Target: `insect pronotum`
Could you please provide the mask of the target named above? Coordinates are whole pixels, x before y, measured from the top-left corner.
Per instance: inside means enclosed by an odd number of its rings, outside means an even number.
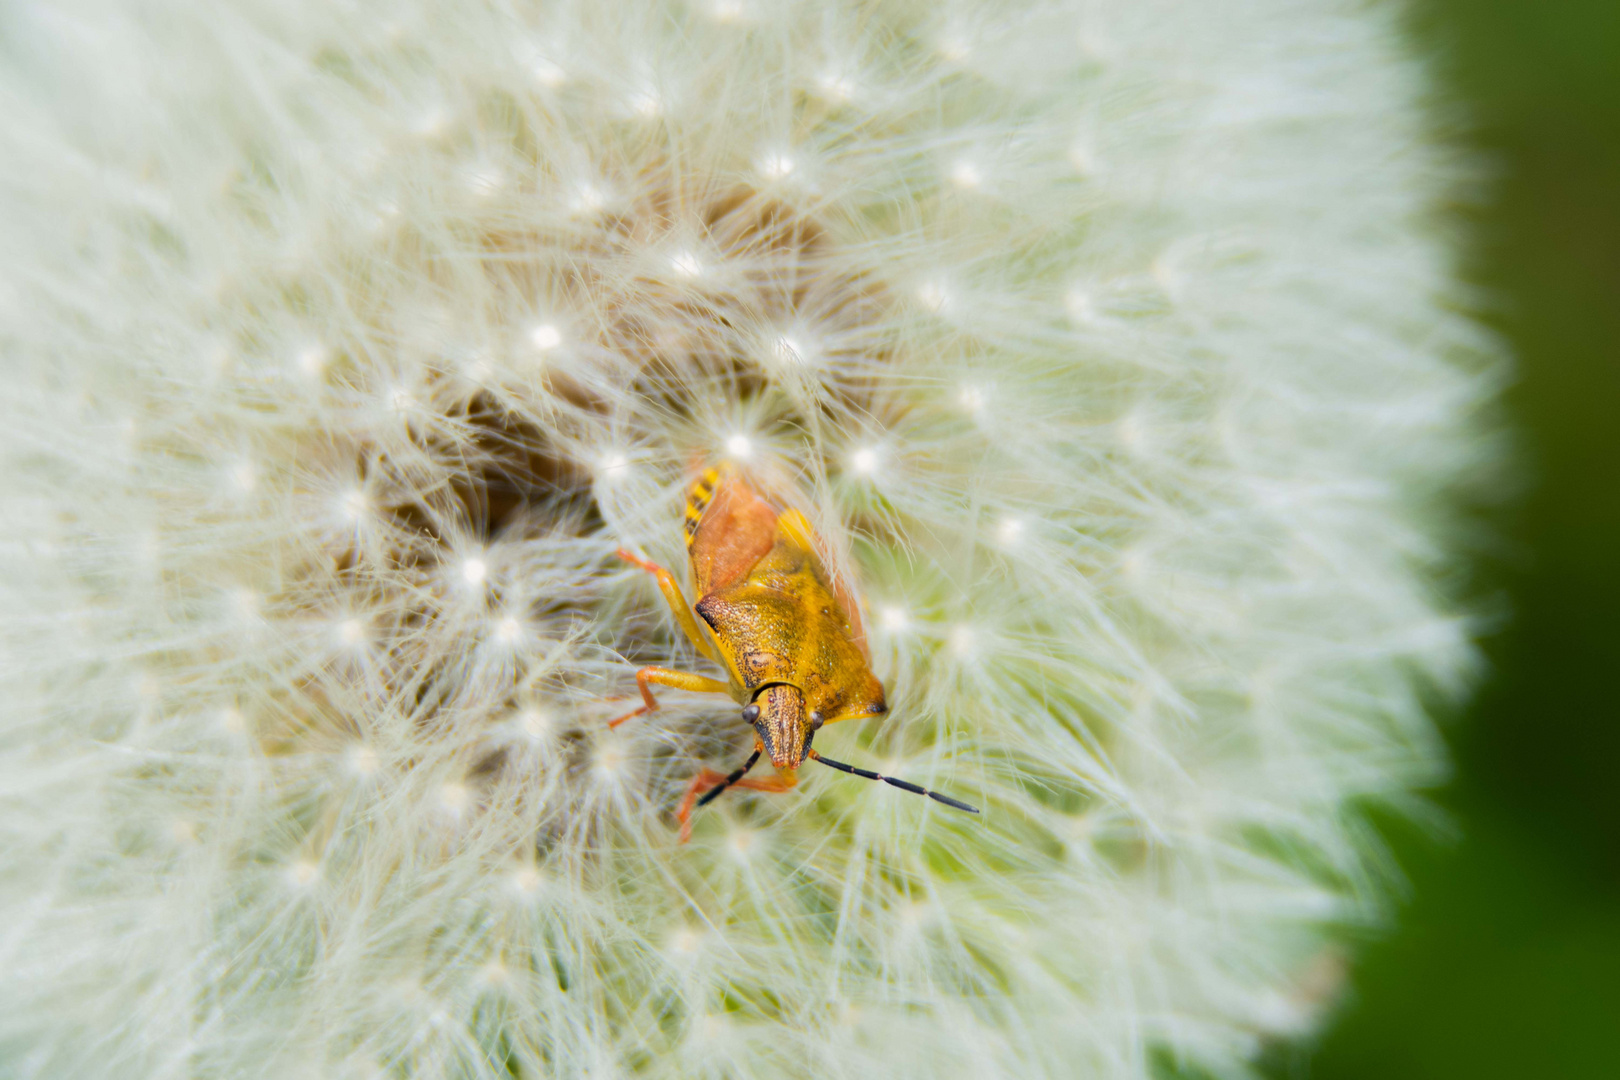
[[[779,510],[761,496],[734,470],[709,468],[690,489],[685,508],[685,531],[692,578],[699,599],[690,607],[670,571],[620,548],[617,556],[654,575],[659,588],[685,634],[702,656],[725,667],[729,681],[649,665],[635,676],[644,705],[609,722],[613,727],[659,708],[650,684],[704,693],[727,694],[743,706],[742,718],[755,729],[755,747],[747,761],[728,775],[704,768],[692,780],[677,814],[682,842],[689,838],[693,807],[707,805],[731,786],[778,793],[796,785],[798,768],[807,758],[849,774],[886,783],[962,811],[978,813],[976,807],[909,782],[827,758],[812,748],[813,735],[827,723],[887,713],[883,687],[872,671],[853,596],[830,583],[818,556],[816,538],[806,517],[796,509]],[[776,775],[759,780],[745,776],[762,756],[768,756]]]

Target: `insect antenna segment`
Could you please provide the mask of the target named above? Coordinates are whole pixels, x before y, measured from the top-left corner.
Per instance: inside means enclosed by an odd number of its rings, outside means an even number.
[[[977,808],[953,798],[909,782],[827,758],[812,749],[808,752],[809,757],[823,764],[844,772],[873,780],[880,780],[906,791],[927,796],[936,801],[956,809],[975,814],[980,812]]]

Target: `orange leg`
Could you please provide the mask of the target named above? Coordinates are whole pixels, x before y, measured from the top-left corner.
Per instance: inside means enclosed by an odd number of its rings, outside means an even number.
[[[659,709],[659,704],[651,693],[650,684],[655,683],[673,688],[696,692],[730,694],[729,684],[703,676],[675,671],[651,665],[638,671],[636,677],[637,683],[644,705],[609,722],[609,728],[615,728],[628,720]]]
[[[622,547],[615,551],[618,557],[645,571],[654,575],[661,593],[674,614],[683,631],[702,656],[717,663],[722,662],[704,635],[670,571],[662,566],[642,559]]]
[[[725,782],[726,775],[705,767],[693,777],[690,783],[677,813],[677,818],[680,827],[679,842],[683,845],[689,841],[691,832],[691,814],[700,795]]]
[[[746,778],[742,775],[756,762],[763,751],[763,745],[756,740],[755,751],[746,764],[728,776],[704,767],[691,781],[677,813],[680,828],[679,843],[689,842],[691,830],[691,815],[696,806],[709,801],[717,794],[716,788],[736,787],[770,793],[785,792],[796,785],[796,776],[777,775],[760,779]],[[708,798],[699,798],[709,792]]]

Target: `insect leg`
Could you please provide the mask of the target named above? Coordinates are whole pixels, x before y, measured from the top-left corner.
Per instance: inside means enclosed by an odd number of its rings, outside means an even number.
[[[681,827],[680,842],[685,843],[689,839],[691,827],[690,818],[694,809],[708,804],[730,787],[735,787],[771,793],[783,792],[795,786],[796,780],[776,776],[760,779],[745,778],[745,774],[757,763],[764,750],[763,745],[756,740],[754,752],[743,765],[726,776],[706,768],[692,779],[677,815]]]
[[[748,770],[758,761],[764,750],[763,744],[756,739],[754,752],[744,765],[729,775],[723,775],[705,767],[691,780],[677,816],[680,826],[679,842],[684,844],[689,841],[691,829],[690,817],[696,805],[704,805],[715,798],[727,787],[737,783]],[[699,804],[698,797],[705,791],[709,792]]]
[[[645,705],[610,721],[608,727],[614,728],[631,719],[656,710],[659,706],[650,689],[652,683],[693,692],[730,694],[729,684],[708,677],[675,671],[650,665],[638,671],[636,677],[638,688]]]
[[[691,830],[690,818],[698,798],[701,793],[723,783],[727,777],[711,769],[703,768],[691,781],[676,816],[680,826],[679,842],[683,844],[689,841]]]
[[[701,807],[715,800],[727,787],[737,784],[758,761],[762,753],[762,748],[757,748],[744,764],[725,777],[719,784],[697,801],[696,806]]]
[[[850,774],[873,780],[880,780],[908,792],[924,795],[947,806],[967,812],[976,814],[980,811],[971,805],[913,783],[829,759],[811,748],[807,755],[823,764]]]
[[[642,559],[622,547],[615,551],[618,557],[645,571],[654,575],[661,593],[674,614],[683,631],[701,655],[717,663],[722,662],[704,635],[670,571],[662,566]]]

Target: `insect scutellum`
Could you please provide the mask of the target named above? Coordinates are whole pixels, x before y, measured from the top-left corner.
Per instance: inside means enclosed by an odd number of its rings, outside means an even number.
[[[691,810],[712,801],[731,786],[778,793],[796,785],[798,767],[808,758],[850,774],[884,782],[963,811],[978,813],[972,806],[912,783],[822,757],[811,745],[816,732],[827,723],[888,712],[882,685],[873,673],[857,606],[847,587],[832,585],[822,566],[819,542],[805,515],[796,509],[780,510],[761,496],[734,468],[706,468],[689,491],[684,512],[684,527],[693,583],[699,599],[690,607],[670,571],[620,548],[617,555],[652,574],[681,627],[701,655],[727,669],[728,682],[660,667],[643,667],[636,675],[644,705],[610,722],[611,727],[658,708],[650,688],[652,683],[690,691],[728,694],[743,705],[742,718],[755,729],[755,749],[743,766],[726,775],[704,768],[693,778],[678,813],[683,841],[689,836]],[[763,755],[768,757],[777,775],[757,781],[745,776]]]

